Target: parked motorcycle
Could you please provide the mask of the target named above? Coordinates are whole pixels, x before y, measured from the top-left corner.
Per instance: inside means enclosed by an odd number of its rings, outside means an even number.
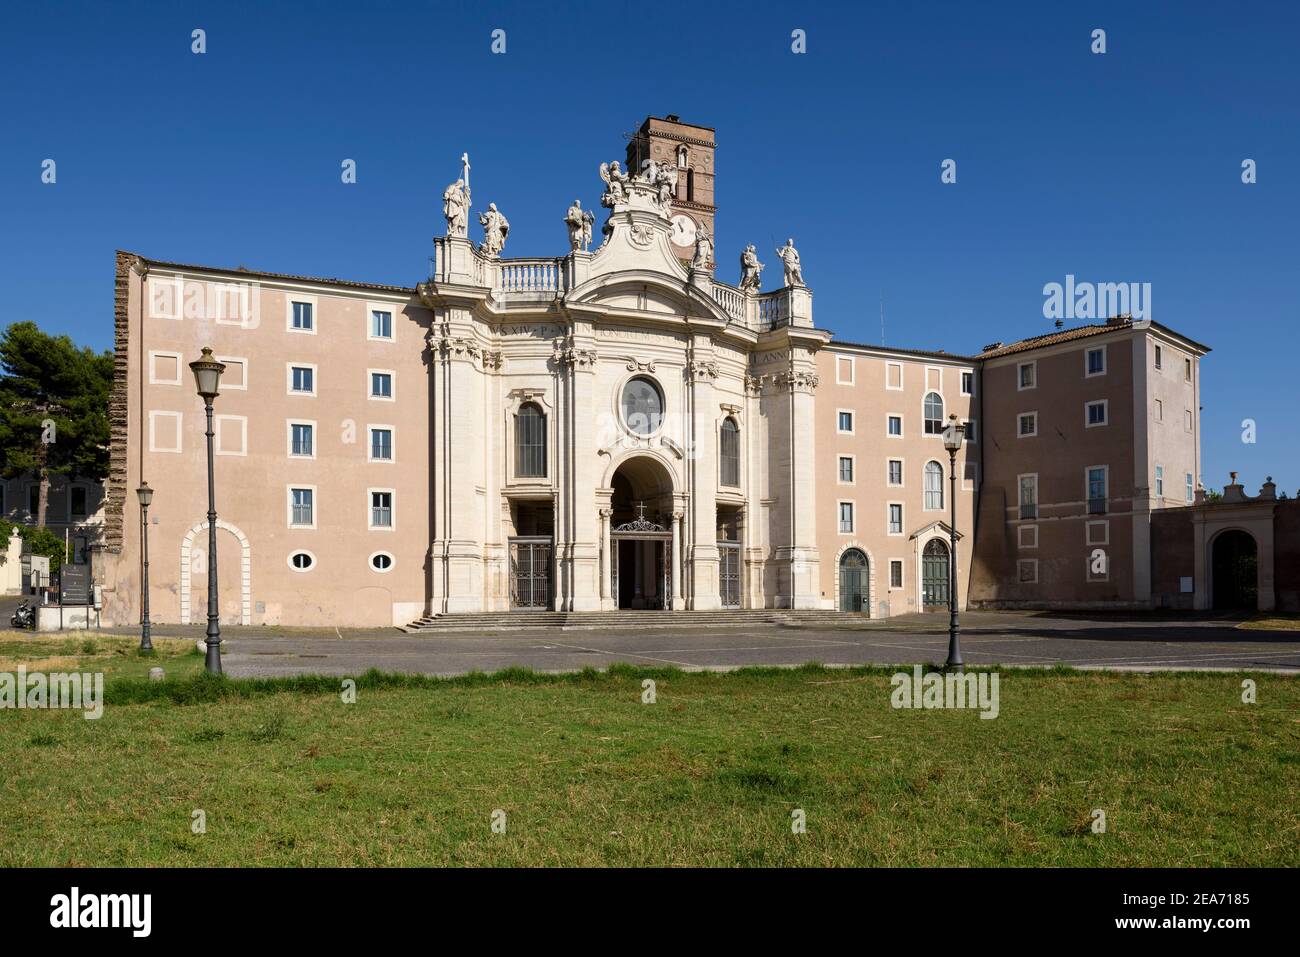
[[[15,628],[21,629],[26,628],[34,628],[35,622],[35,611],[28,600],[23,600],[16,610],[11,618],[11,625]]]

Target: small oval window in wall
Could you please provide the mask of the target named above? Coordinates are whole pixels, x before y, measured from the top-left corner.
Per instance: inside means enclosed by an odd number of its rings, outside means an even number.
[[[390,570],[393,564],[394,560],[391,554],[384,552],[378,552],[371,555],[369,561],[373,570],[380,572],[386,572]]]
[[[310,552],[304,551],[298,551],[290,555],[288,560],[290,567],[297,571],[304,572],[309,570],[314,567],[315,561],[314,557]]]

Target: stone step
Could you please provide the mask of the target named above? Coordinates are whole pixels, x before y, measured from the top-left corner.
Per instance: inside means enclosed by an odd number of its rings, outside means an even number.
[[[722,627],[803,622],[852,623],[866,620],[865,615],[820,609],[725,609],[713,611],[635,611],[557,612],[553,611],[462,613],[422,617],[401,628],[408,633],[490,630],[518,630],[536,628],[600,628],[625,629],[692,627]]]

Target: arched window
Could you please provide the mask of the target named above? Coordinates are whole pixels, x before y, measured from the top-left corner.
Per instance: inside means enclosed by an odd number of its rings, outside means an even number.
[[[538,478],[547,476],[547,457],[546,418],[540,407],[534,403],[529,402],[521,405],[516,415],[515,429],[516,451],[516,473],[518,477],[531,478]]]
[[[728,417],[722,423],[720,433],[720,466],[721,484],[725,486],[738,487],[739,483],[740,454],[739,445],[739,429],[734,419]]]
[[[677,155],[677,165],[679,169],[686,169],[688,166],[688,158],[689,156],[687,147],[684,145],[678,146]]]
[[[925,465],[924,484],[924,507],[928,510],[942,510],[944,506],[943,497],[943,468],[937,461],[930,461]]]
[[[930,392],[924,398],[924,434],[942,435],[944,412],[943,399],[938,393]]]

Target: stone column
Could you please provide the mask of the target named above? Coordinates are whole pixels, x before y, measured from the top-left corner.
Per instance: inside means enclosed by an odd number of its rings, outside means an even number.
[[[775,556],[778,566],[783,565],[778,603],[782,607],[801,608],[821,608],[819,558],[816,539],[815,410],[814,390],[819,382],[811,353],[797,350],[792,356],[789,368],[775,377],[777,388],[777,408],[783,412],[786,469],[783,491],[787,498],[785,540],[777,544]]]
[[[686,371],[688,396],[689,458],[687,463],[690,518],[688,524],[690,542],[688,558],[691,572],[691,583],[688,607],[694,610],[713,610],[721,607],[719,588],[719,556],[716,542],[717,434],[718,408],[714,400],[714,383],[719,373],[708,335],[696,335],[693,339]]]
[[[599,513],[601,518],[601,553],[600,576],[600,595],[602,608],[606,608],[610,598],[610,582],[612,569],[610,524],[613,508],[601,508]]]
[[[557,536],[562,537],[560,578],[563,584],[560,609],[568,611],[592,611],[601,609],[599,537],[597,509],[591,493],[599,484],[598,465],[595,447],[595,368],[597,360],[591,323],[576,320],[571,334],[555,341],[555,362],[565,401],[561,416],[565,435],[560,448],[560,494],[562,505],[557,514]]]
[[[682,578],[681,543],[681,526],[684,513],[680,511],[673,511],[672,516],[672,574],[673,578],[672,595],[672,610],[682,610],[686,608],[686,603],[681,583]]]

